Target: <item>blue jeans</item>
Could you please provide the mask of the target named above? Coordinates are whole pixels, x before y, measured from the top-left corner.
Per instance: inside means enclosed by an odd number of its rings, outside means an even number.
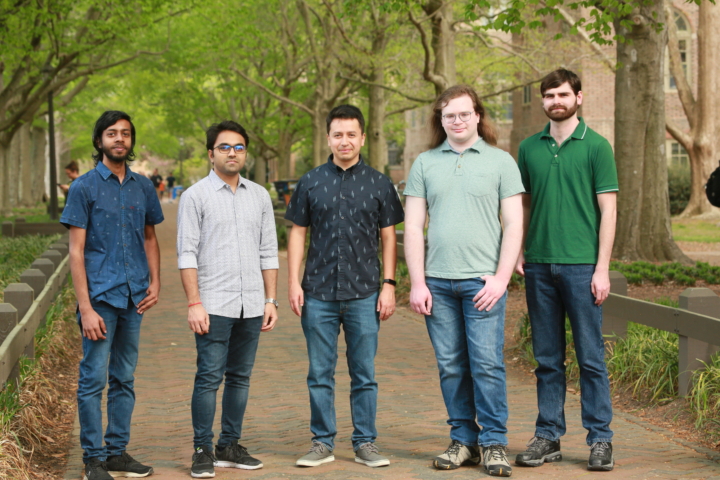
[[[80,427],[80,439],[84,462],[92,458],[103,460],[108,456],[120,455],[125,449],[129,441],[131,420],[135,402],[134,383],[134,372],[137,365],[140,329],[142,318],[130,299],[126,308],[116,308],[104,302],[92,302],[92,307],[103,319],[107,330],[106,339],[94,341],[82,336],[83,358],[80,363],[77,396]],[[103,390],[108,383],[107,404],[107,427],[103,441],[101,404]],[[79,310],[77,314],[78,325],[83,324]]]
[[[533,349],[538,366],[535,372],[537,379],[538,415],[535,435],[554,441],[566,433],[566,426],[564,409],[566,389],[565,364],[565,318],[567,313],[570,321],[580,373],[582,425],[589,431],[586,440],[589,446],[596,442],[612,442],[613,434],[609,427],[612,419],[612,408],[608,375],[604,357],[605,352],[602,331],[602,307],[596,305],[591,289],[591,280],[596,266],[591,264],[528,264],[525,268],[527,302],[531,324]]]
[[[478,278],[455,280],[427,277],[426,282],[432,296],[432,314],[425,317],[429,335],[434,348],[439,370],[441,388],[449,418],[447,422],[451,427],[450,438],[466,445],[507,445],[507,423],[508,415],[505,368],[503,359],[506,292],[490,311],[479,311],[474,305],[473,298],[484,286],[484,281]]]
[[[209,332],[203,335],[195,334],[197,353],[197,368],[191,404],[191,410],[194,433],[194,447],[212,446],[217,392],[224,375],[225,381],[222,402],[221,431],[218,441],[218,446],[225,447],[238,441],[241,437],[243,419],[247,403],[251,372],[254,365],[263,320],[262,316],[246,319],[225,317],[211,314]]]
[[[378,386],[375,380],[374,359],[378,348],[379,314],[376,309],[379,294],[377,292],[367,298],[343,301],[323,301],[307,296],[303,307],[301,321],[306,340],[309,360],[309,369],[307,380],[310,398],[311,416],[311,428],[313,439],[334,448],[334,440],[337,433],[334,402],[335,372],[337,361],[337,343],[341,324],[344,330],[347,349],[347,360],[351,382],[350,404],[354,430],[351,437],[354,449],[367,442],[374,442],[377,436],[375,424]]]

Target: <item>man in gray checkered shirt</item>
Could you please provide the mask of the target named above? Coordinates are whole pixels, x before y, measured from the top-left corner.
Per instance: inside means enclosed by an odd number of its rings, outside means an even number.
[[[243,127],[232,120],[210,126],[207,132],[207,151],[213,167],[208,176],[189,188],[181,197],[178,214],[178,265],[188,301],[188,324],[195,334],[197,353],[197,369],[191,406],[194,434],[194,450],[191,471],[192,478],[211,478],[215,476],[214,467],[258,469],[264,465],[248,454],[247,449],[239,444],[248,394],[250,376],[255,359],[260,333],[272,330],[277,320],[276,290],[278,269],[277,240],[271,199],[264,187],[241,177],[239,173],[245,163],[249,138]],[[216,395],[224,375],[225,379],[222,407],[221,431],[214,454],[212,448]]]

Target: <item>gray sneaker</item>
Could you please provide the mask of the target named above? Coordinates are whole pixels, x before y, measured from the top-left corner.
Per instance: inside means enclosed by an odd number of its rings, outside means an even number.
[[[377,447],[374,443],[368,442],[359,446],[355,453],[355,461],[366,465],[370,467],[375,467],[388,466],[390,463],[388,459],[380,455]]]
[[[444,453],[438,456],[433,461],[434,468],[443,470],[456,469],[462,466],[469,465],[478,465],[481,460],[480,452],[478,446],[468,446],[461,444],[458,440],[453,440]]]
[[[510,477],[512,473],[512,469],[510,466],[507,458],[506,447],[502,445],[496,444],[483,448],[484,466],[486,473],[492,476]]]
[[[334,461],[335,458],[332,452],[326,444],[313,440],[312,446],[306,455],[305,455],[296,461],[297,466],[313,467]]]

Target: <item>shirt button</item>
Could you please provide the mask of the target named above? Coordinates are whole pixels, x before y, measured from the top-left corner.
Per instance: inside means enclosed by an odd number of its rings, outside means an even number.
[[[458,168],[461,168],[461,165],[458,165]]]
[[[341,216],[341,219],[344,219],[344,216]]]
[[[123,228],[127,225],[123,224],[123,226],[122,224]]]
[[[554,157],[558,157],[558,155],[554,155]]]
[[[125,209],[124,205],[123,207],[122,205],[121,209]]]

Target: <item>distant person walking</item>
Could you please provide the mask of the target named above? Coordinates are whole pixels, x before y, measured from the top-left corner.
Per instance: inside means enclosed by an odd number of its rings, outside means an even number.
[[[564,408],[566,388],[565,365],[565,317],[570,320],[580,373],[582,424],[589,431],[586,440],[590,448],[588,470],[608,471],[614,468],[611,422],[613,416],[602,329],[602,306],[610,291],[609,266],[616,226],[617,171],[612,149],[608,141],[587,126],[576,113],[584,98],[579,77],[571,71],[560,69],[547,75],[540,84],[543,110],[550,121],[543,131],[524,140],[520,145],[518,162],[526,192],[523,198],[526,237],[524,252],[518,259],[517,272],[525,276],[527,302],[532,331],[533,352],[538,365],[536,369],[538,406],[535,434],[526,451],[517,456],[516,464],[526,466],[539,466],[544,463],[562,460],[559,438],[567,432]]]
[[[215,476],[214,466],[249,470],[263,468],[262,462],[249,454],[247,449],[240,444],[244,415],[247,404],[250,379],[261,332],[272,331],[278,318],[276,292],[279,266],[275,222],[270,195],[264,187],[241,177],[239,173],[246,162],[249,137],[242,126],[231,120],[210,126],[206,133],[206,147],[213,167],[208,176],[191,186],[180,199],[178,214],[177,255],[181,278],[188,302],[188,325],[195,334],[197,366],[191,405],[194,434],[191,474],[192,478],[211,478]],[[225,382],[222,403],[221,432],[213,454],[213,430],[217,391],[224,378]]]
[[[415,312],[425,315],[428,332],[435,351],[440,377],[440,386],[447,409],[451,443],[444,453],[434,458],[433,465],[439,469],[454,469],[464,465],[483,463],[488,475],[510,476],[512,472],[506,454],[508,414],[505,365],[503,360],[505,308],[508,285],[519,254],[522,238],[522,203],[520,195],[524,190],[516,163],[510,155],[496,147],[497,135],[477,94],[470,86],[459,85],[448,88],[434,101],[430,132],[432,149],[421,154],[413,164],[404,193],[406,197],[405,250],[411,281],[410,305]],[[427,257],[425,253],[424,229],[428,211],[430,220],[427,232]]]
[[[159,174],[159,170],[157,169],[158,168],[154,169],[153,174],[150,178],[156,190],[158,198],[162,200],[162,195],[161,186],[163,183],[163,177]]]
[[[307,383],[310,396],[310,426],[313,436],[310,451],[296,461],[297,466],[314,467],[334,460],[334,442],[337,432],[335,409],[335,368],[337,361],[337,342],[341,327],[344,331],[351,384],[350,403],[354,429],[351,437],[356,462],[372,467],[389,466],[389,459],[381,455],[375,443],[377,432],[375,425],[378,387],[375,377],[374,360],[377,352],[380,321],[388,319],[395,310],[396,224],[403,221],[402,205],[390,179],[367,165],[359,153],[365,139],[363,115],[357,107],[342,105],[332,109],[326,119],[328,145],[332,153],[325,164],[306,173],[299,181],[289,204],[285,218],[293,222],[288,243],[289,299],[291,308],[301,319],[309,360]],[[299,280],[308,227],[312,230],[303,279]],[[378,256],[378,239],[382,239],[382,273]]]
[[[96,122],[93,134],[95,168],[73,181],[60,222],[70,230],[70,267],[78,303],[77,317],[82,333],[83,357],[81,361],[77,393],[80,439],[85,466],[84,480],[111,480],[114,476],[145,477],[153,473],[153,469],[134,460],[126,451],[130,436],[131,419],[135,403],[134,374],[138,359],[139,335],[143,314],[157,303],[160,289],[160,255],[154,227],[165,219],[152,184],[147,178],[132,171],[127,164],[134,158],[135,129],[128,114],[118,111],[105,111]],[[101,401],[107,383],[107,426],[103,440]]]
[[[68,184],[58,184],[58,186],[64,193],[67,196],[70,186],[73,182],[75,180],[80,176],[79,169],[78,165],[76,161],[70,161],[65,167],[65,173],[69,180]]]

